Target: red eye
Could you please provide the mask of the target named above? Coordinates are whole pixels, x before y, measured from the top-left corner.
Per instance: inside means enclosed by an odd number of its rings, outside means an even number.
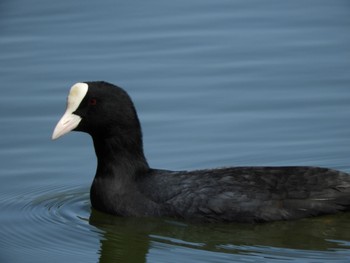
[[[97,100],[95,98],[92,98],[91,100],[90,98],[89,105],[96,105],[97,104]]]

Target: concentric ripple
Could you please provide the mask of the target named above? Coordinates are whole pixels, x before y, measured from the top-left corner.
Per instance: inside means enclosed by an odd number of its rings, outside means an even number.
[[[98,240],[99,231],[89,224],[90,209],[89,192],[88,188],[50,187],[45,186],[44,190],[37,186],[35,193],[22,193],[22,196],[7,196],[2,211],[6,217],[0,227],[2,236],[0,243],[5,252],[0,252],[10,257],[16,251],[20,250],[24,257],[29,254],[42,255],[74,255],[78,256],[86,253],[88,248],[92,251],[96,251],[96,240]]]
[[[89,193],[87,189],[72,189],[63,192],[59,192],[54,194],[45,194],[35,199],[25,207],[26,214],[35,221],[39,222],[46,221],[50,221],[55,223],[68,224],[73,224],[76,226],[81,227],[85,225],[88,220],[90,210]]]

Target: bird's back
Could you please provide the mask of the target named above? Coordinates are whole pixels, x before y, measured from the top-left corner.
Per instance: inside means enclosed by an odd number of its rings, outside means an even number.
[[[154,170],[138,182],[145,196],[164,206],[164,214],[197,221],[225,221],[258,222],[295,219],[323,214],[329,214],[350,209],[350,175],[331,169],[312,167],[236,167],[206,170],[200,170],[188,172],[173,172],[161,170]]]

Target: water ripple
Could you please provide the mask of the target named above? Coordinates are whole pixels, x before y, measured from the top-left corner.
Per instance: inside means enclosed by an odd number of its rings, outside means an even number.
[[[11,197],[7,196],[3,203],[3,210],[6,218],[1,221],[6,224],[7,228],[2,228],[2,233],[3,237],[0,241],[1,246],[5,248],[20,249],[25,254],[50,254],[54,253],[59,254],[78,254],[86,253],[86,249],[89,248],[96,250],[96,235],[98,231],[88,223],[90,212],[89,190],[85,188],[73,188],[69,189],[56,187],[56,189],[45,186],[45,188],[37,187],[35,194],[29,193],[35,198],[26,198],[30,194],[24,192],[22,196]],[[84,239],[80,238],[84,235]]]

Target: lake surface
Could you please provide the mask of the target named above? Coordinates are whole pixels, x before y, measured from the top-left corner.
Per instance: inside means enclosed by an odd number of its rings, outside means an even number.
[[[284,262],[350,262],[350,213],[287,222],[278,222],[260,225],[230,224],[193,224],[165,219],[136,219],[112,217],[90,210],[89,189],[95,172],[96,162],[91,140],[86,134],[72,133],[53,143],[50,139],[53,129],[64,110],[69,87],[76,82],[90,80],[105,80],[121,86],[129,92],[135,102],[143,128],[146,155],[151,166],[176,170],[249,165],[307,165],[327,167],[350,172],[350,7],[349,1],[336,0],[284,1],[274,0],[228,1],[191,0],[169,1],[84,1],[6,0],[0,2],[0,68],[1,90],[0,117],[0,262]]]

